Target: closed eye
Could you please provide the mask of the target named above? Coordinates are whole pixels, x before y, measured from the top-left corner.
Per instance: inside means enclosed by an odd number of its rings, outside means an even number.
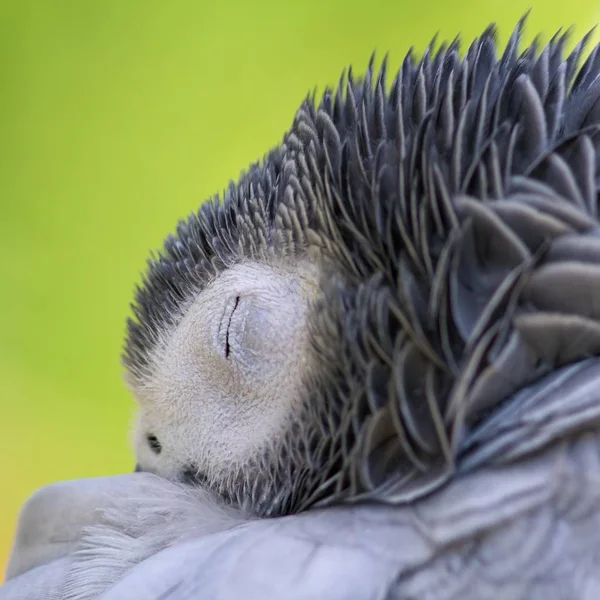
[[[230,329],[232,321],[233,315],[238,306],[240,298],[241,297],[237,296],[235,302],[233,309],[229,317],[226,334],[225,347],[225,358],[229,358],[230,352]]]

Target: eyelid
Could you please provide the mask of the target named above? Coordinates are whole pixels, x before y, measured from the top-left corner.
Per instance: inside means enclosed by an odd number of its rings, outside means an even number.
[[[215,340],[215,349],[221,358],[226,358],[225,354],[226,350],[226,344],[228,336],[230,321],[237,303],[239,296],[229,296],[223,306],[223,309],[218,324]]]
[[[231,311],[228,316],[228,320],[226,328],[225,341],[225,358],[229,358],[230,354],[230,329],[234,313],[239,306],[240,296],[236,296],[234,305]]]

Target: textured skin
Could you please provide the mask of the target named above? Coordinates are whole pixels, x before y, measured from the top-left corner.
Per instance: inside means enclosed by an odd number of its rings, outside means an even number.
[[[136,423],[135,448],[137,463],[143,471],[152,472],[171,479],[182,479],[202,485],[204,481],[237,461],[241,462],[262,449],[265,439],[275,439],[302,399],[304,374],[312,368],[307,359],[310,342],[306,326],[311,295],[319,292],[311,276],[312,264],[286,264],[281,268],[248,261],[231,267],[203,290],[189,307],[185,316],[154,357],[156,367],[141,388],[135,388],[138,407]]]

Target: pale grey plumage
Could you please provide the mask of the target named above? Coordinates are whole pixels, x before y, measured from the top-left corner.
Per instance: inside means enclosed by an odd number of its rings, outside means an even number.
[[[321,296],[308,319],[317,371],[306,373],[302,406],[283,435],[224,478],[205,482],[215,494],[250,513],[281,518],[256,520],[169,547],[132,569],[103,598],[301,598],[470,599],[559,600],[600,598],[600,303],[600,247],[598,204],[600,185],[600,52],[597,47],[579,68],[584,43],[563,58],[566,37],[556,36],[540,53],[534,45],[519,54],[521,23],[499,59],[492,27],[460,58],[457,44],[426,52],[421,62],[408,56],[388,92],[385,65],[375,78],[371,66],[364,81],[343,78],[336,94],[327,92],[319,105],[306,101],[281,145],[231,187],[222,204],[211,202],[184,223],[152,262],[137,298],[124,359],[134,378],[143,382],[151,365],[149,358],[163,331],[174,328],[211,277],[243,259],[309,258],[322,268]],[[0,590],[1,600],[22,598],[17,579]],[[74,577],[72,591],[86,583]]]
[[[119,504],[129,500],[130,508],[112,523],[99,514],[97,525],[84,531],[82,548],[71,557],[77,568],[57,561],[52,570],[29,571],[0,590],[1,600],[86,599],[96,596],[92,592],[104,588],[103,600],[217,598],[224,600],[243,598],[418,600],[547,600],[595,599],[600,588],[600,510],[600,434],[596,431],[567,438],[542,452],[508,460],[454,479],[438,492],[409,505],[392,507],[377,503],[316,509],[292,516],[239,523],[215,512],[218,508],[207,498],[166,481],[154,486],[148,474],[134,474],[115,485]],[[531,387],[532,396],[549,398],[549,404],[568,412],[564,404],[576,407],[572,414],[599,413],[596,387],[600,366],[593,360],[559,371],[548,381]],[[145,537],[163,542],[165,549],[131,569],[113,585],[107,585],[107,564],[122,576],[120,561],[128,563]],[[499,428],[488,437],[500,458],[503,454],[502,439],[506,432]],[[189,527],[204,528],[208,512],[221,528],[201,536]],[[536,423],[522,423],[531,433],[550,426],[546,417]],[[161,514],[167,500],[174,512]],[[152,526],[140,529],[149,517]],[[51,585],[41,588],[40,579]]]

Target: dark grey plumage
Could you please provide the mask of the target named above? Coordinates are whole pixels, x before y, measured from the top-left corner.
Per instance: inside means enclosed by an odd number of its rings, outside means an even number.
[[[208,482],[223,495],[263,515],[297,512],[316,504],[365,498],[397,504],[426,495],[458,472],[511,460],[565,435],[576,425],[542,418],[545,396],[506,402],[519,389],[564,366],[600,353],[600,244],[598,210],[600,163],[600,54],[597,46],[579,67],[586,38],[565,58],[566,36],[557,36],[539,52],[535,44],[519,54],[522,22],[498,59],[494,28],[488,29],[460,58],[458,42],[427,51],[419,62],[410,53],[388,89],[386,64],[374,75],[372,61],[364,80],[343,77],[336,92],[327,91],[318,106],[305,100],[282,144],[230,186],[222,203],[215,198],[179,226],[160,255],[153,258],[137,295],[124,356],[126,366],[138,381],[147,376],[148,358],[161,331],[171,329],[210,278],[241,259],[307,256],[323,265],[322,300],[313,307],[310,325],[320,371],[306,375],[304,407],[284,437],[224,480]]]

